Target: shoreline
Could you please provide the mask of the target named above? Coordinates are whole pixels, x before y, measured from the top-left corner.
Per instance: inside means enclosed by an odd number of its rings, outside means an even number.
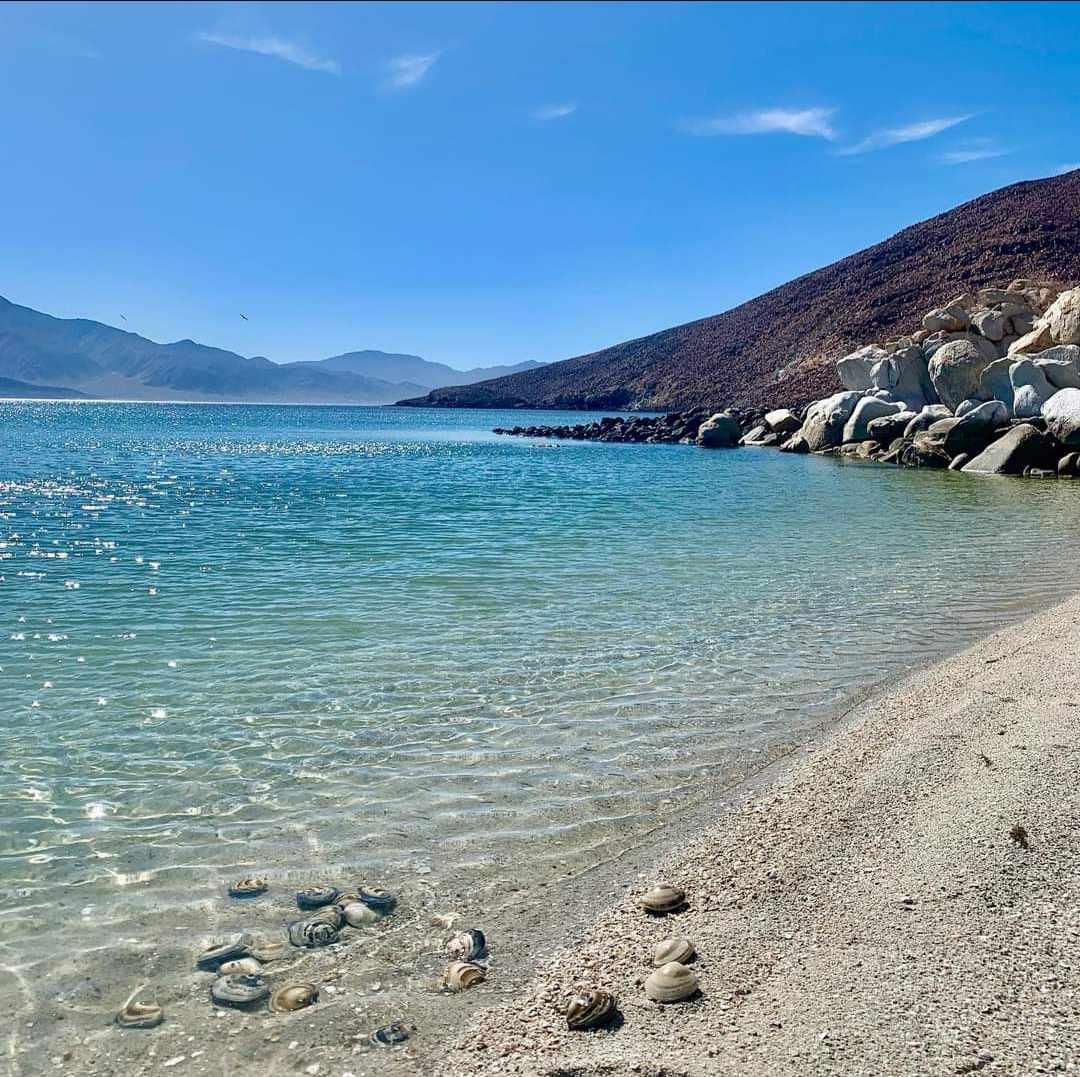
[[[629,1072],[658,1075],[813,1073],[1028,1073],[1062,1068],[1080,1052],[1079,997],[1058,978],[1080,933],[1068,910],[1080,904],[1080,840],[1070,832],[1079,806],[1069,763],[1080,729],[1080,594],[989,635],[974,645],[864,697],[793,750],[723,795],[691,838],[568,939],[513,1001],[476,1014],[443,1060],[443,1071],[455,1074],[587,1075]],[[641,987],[652,943],[675,933],[698,945],[702,998],[661,1008],[645,1000]],[[619,997],[622,1027],[590,1033],[569,1033],[557,1008],[561,997],[582,986],[601,986]],[[636,908],[636,895],[658,880],[685,887],[690,908],[669,918],[650,919]],[[1025,851],[1008,834],[1019,823],[1031,836]]]

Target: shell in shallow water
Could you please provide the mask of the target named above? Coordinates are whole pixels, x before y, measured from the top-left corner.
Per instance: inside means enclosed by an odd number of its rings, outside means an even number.
[[[396,896],[379,887],[359,887],[359,901],[380,913],[388,913],[394,908],[397,902]]]
[[[283,986],[274,991],[270,998],[268,1008],[275,1013],[281,1013],[295,1011],[308,1007],[319,999],[319,993],[317,986],[312,983],[298,983]]]
[[[457,935],[448,942],[447,949],[449,953],[465,961],[473,961],[487,956],[487,946],[485,934],[478,929],[470,929]]]
[[[403,1022],[395,1022],[376,1029],[369,1035],[369,1043],[375,1046],[391,1046],[405,1042],[415,1030],[414,1026],[407,1025]]]
[[[266,877],[245,877],[230,884],[227,891],[231,897],[238,898],[252,897],[260,895],[266,892],[268,888],[268,883]]]
[[[239,974],[219,977],[211,986],[210,992],[212,1001],[218,1005],[241,1008],[257,1004],[265,1000],[270,993],[269,986],[264,978],[256,975]]]
[[[299,890],[295,896],[297,906],[303,910],[310,910],[333,904],[337,899],[339,892],[336,888],[327,886],[315,886]]]
[[[307,948],[313,948],[331,945],[339,940],[339,932],[333,925],[324,921],[314,920],[299,920],[291,923],[288,928],[289,939],[293,946]]]
[[[359,928],[376,923],[381,919],[381,915],[375,910],[357,901],[344,906],[342,913],[345,921],[350,927]]]
[[[640,906],[646,911],[655,915],[663,915],[681,909],[686,903],[686,895],[682,889],[668,885],[660,885],[646,892],[639,900]]]
[[[678,937],[663,940],[655,945],[653,952],[653,963],[655,967],[660,967],[671,962],[677,962],[681,964],[688,964],[696,957],[696,951],[693,944],[687,939]]]
[[[261,971],[261,963],[252,957],[246,957],[228,961],[221,964],[218,971],[222,975],[258,975]]]
[[[129,996],[115,1016],[115,1023],[122,1028],[139,1029],[148,1029],[160,1025],[164,1019],[164,1011],[162,1007],[153,1003],[145,1003],[137,1001],[138,995],[145,989],[146,985],[141,985]]]
[[[212,945],[201,953],[196,960],[197,967],[205,971],[217,971],[223,962],[248,956],[252,942],[252,937],[246,933],[238,933]]]
[[[677,962],[670,962],[655,970],[646,978],[644,986],[646,995],[650,1000],[663,1003],[671,1003],[685,1000],[696,994],[699,988],[699,978],[696,972],[684,965]]]
[[[565,1011],[568,1029],[575,1031],[582,1031],[600,1027],[610,1022],[617,1012],[617,999],[611,994],[601,989],[589,989],[573,996],[568,1000]]]
[[[482,982],[485,978],[485,971],[481,966],[471,962],[461,961],[455,961],[450,964],[444,975],[444,985],[452,991],[464,991]]]

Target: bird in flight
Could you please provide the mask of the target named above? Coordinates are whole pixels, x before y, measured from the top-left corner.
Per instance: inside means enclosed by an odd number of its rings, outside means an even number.
[[[126,323],[127,319],[126,316],[122,314],[120,314],[121,319],[125,321]]]
[[[240,312],[240,316],[243,320],[247,321],[249,320],[245,314],[241,313]]]

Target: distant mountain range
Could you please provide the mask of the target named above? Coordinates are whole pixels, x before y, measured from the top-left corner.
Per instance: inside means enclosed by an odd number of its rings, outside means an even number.
[[[908,333],[919,327],[917,314],[962,293],[1022,276],[1072,285],[1080,279],[1080,169],[1054,177],[1010,185],[907,228],[883,242],[800,277],[728,311],[527,372],[466,387],[446,386],[408,403],[423,406],[682,410],[702,406],[799,404],[840,389],[834,361],[859,345]]]
[[[375,351],[358,351],[315,361],[276,364],[263,357],[247,357],[187,340],[164,344],[92,320],[60,319],[0,298],[0,396],[31,398],[103,398],[133,400],[236,401],[276,403],[387,404],[443,386],[454,386],[529,370],[543,364],[534,362],[461,371],[416,356]]]

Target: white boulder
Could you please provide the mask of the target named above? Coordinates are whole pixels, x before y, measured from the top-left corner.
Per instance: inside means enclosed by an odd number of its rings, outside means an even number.
[[[1042,415],[1046,422],[1048,432],[1061,443],[1071,448],[1080,447],[1080,388],[1065,388],[1053,394],[1042,407]]]
[[[844,389],[862,392],[872,387],[871,373],[875,365],[888,357],[888,353],[882,348],[876,345],[867,345],[841,358],[835,365]]]
[[[709,448],[729,448],[737,446],[741,436],[741,429],[736,419],[726,411],[715,414],[699,427],[696,440],[698,445]]]
[[[1040,414],[1043,405],[1056,391],[1047,378],[1045,373],[1032,359],[1025,357],[1013,363],[1010,368],[1010,380],[1013,387],[1013,413],[1018,418],[1034,418]]]
[[[1050,385],[1058,389],[1069,388],[1080,388],[1080,345],[1059,345],[1029,357],[1044,373]]]
[[[985,368],[997,357],[996,353],[988,357],[972,340],[958,340],[943,345],[935,351],[928,365],[930,379],[941,402],[951,409],[955,409],[964,399],[980,397],[980,378]]]
[[[869,423],[874,419],[899,413],[904,410],[901,404],[883,400],[877,397],[868,396],[861,399],[856,405],[843,429],[843,442],[863,441],[867,439]]]
[[[1062,292],[1045,312],[1039,324],[1046,326],[1054,344],[1080,344],[1080,286]]]

